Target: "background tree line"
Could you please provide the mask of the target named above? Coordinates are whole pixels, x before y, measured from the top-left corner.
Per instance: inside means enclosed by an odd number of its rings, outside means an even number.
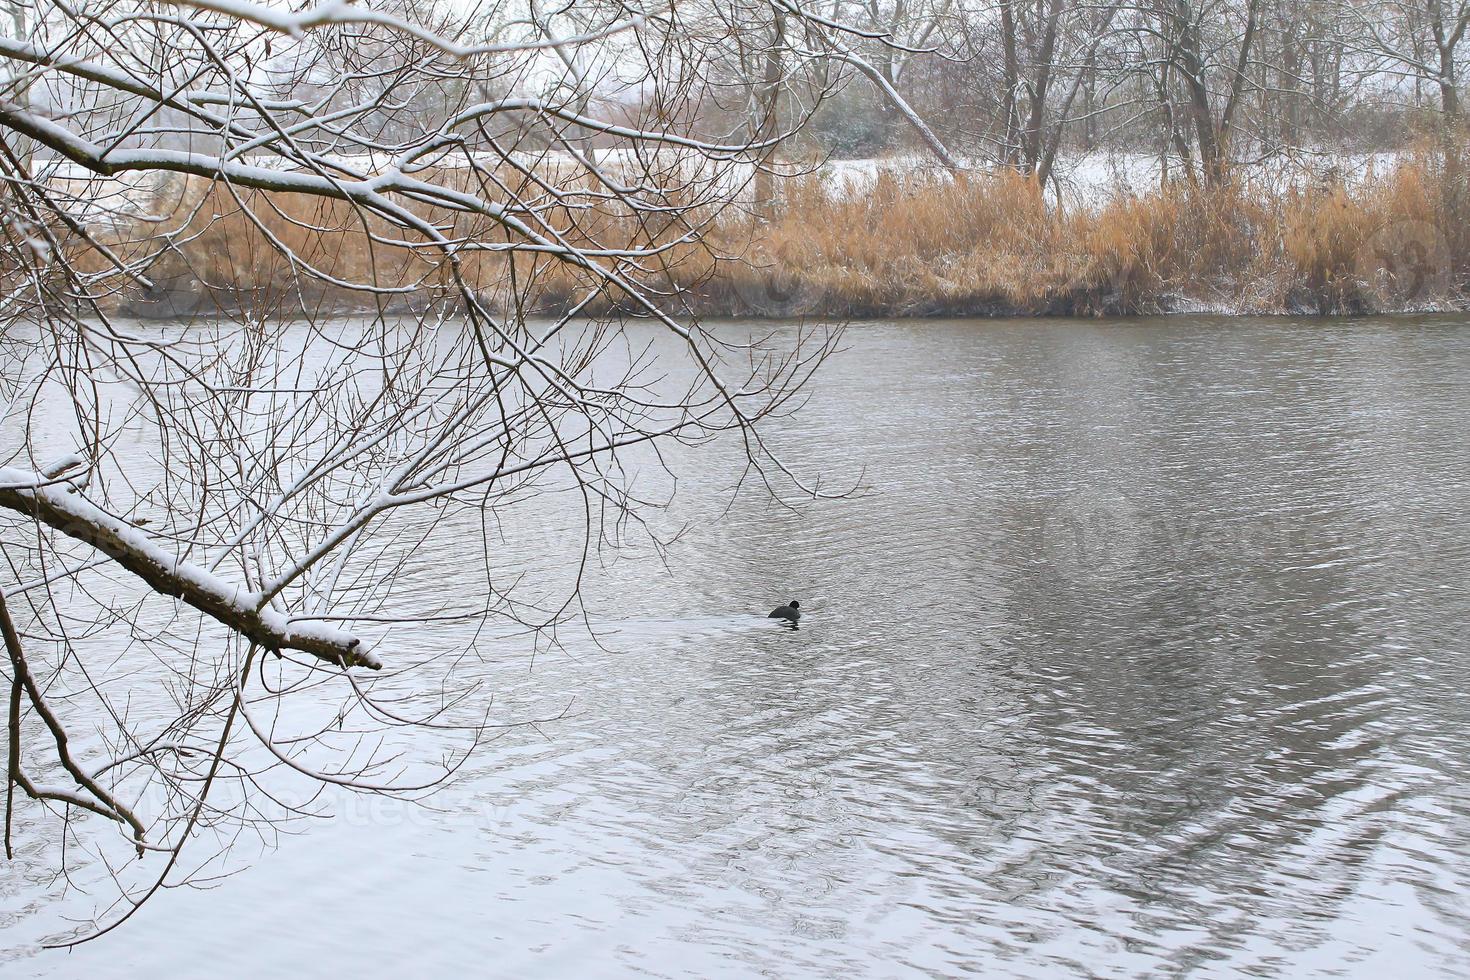
[[[817,110],[805,138],[812,153],[858,158],[925,148],[925,142],[882,90],[890,86],[952,152],[969,160],[1008,166],[1047,183],[1060,157],[1105,150],[1157,155],[1187,179],[1216,184],[1231,166],[1294,153],[1340,153],[1391,149],[1461,123],[1462,58],[1470,4],[1426,0],[836,0],[825,9],[827,18],[863,27],[845,40],[873,72],[868,74],[843,57],[816,59],[830,96]],[[742,49],[723,68],[754,94],[761,86],[761,52]],[[795,46],[777,19],[755,31],[776,61]],[[787,117],[797,116],[810,100],[795,86],[782,93]]]

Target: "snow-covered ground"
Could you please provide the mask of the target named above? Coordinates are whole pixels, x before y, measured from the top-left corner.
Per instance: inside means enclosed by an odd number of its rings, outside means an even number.
[[[1098,204],[1115,195],[1143,195],[1159,187],[1163,165],[1156,154],[1108,152],[1096,152],[1057,161],[1055,182],[1048,187],[1048,194],[1055,195],[1059,183],[1063,203]],[[1402,156],[1398,150],[1345,155],[1302,151],[1240,166],[1239,172],[1246,180],[1278,190],[1339,181],[1352,185],[1389,172]],[[928,156],[897,156],[882,158],[830,161],[820,171],[830,187],[854,196],[867,192],[881,173],[909,176],[924,172],[941,177],[947,172]],[[990,170],[994,165],[978,161],[973,164],[978,171]],[[1172,174],[1181,175],[1178,159],[1169,161]]]

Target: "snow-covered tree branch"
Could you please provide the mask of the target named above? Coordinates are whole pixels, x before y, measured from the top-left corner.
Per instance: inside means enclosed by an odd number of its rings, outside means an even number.
[[[667,447],[728,433],[745,448],[748,481],[814,492],[765,444],[760,421],[783,410],[835,343],[831,331],[807,331],[795,346],[724,334],[687,315],[672,270],[721,262],[705,235],[726,209],[743,207],[752,175],[806,118],[798,111],[726,127],[669,108],[719,80],[726,39],[699,13],[607,2],[561,8],[419,2],[315,5],[115,0],[86,7],[30,6],[0,47],[0,265],[5,323],[0,341],[0,549],[9,684],[6,847],[67,872],[109,867],[120,897],[100,925],[122,922],[155,890],[207,873],[229,843],[190,859],[185,844],[210,830],[220,842],[307,811],[323,786],[416,796],[445,781],[502,725],[473,669],[481,638],[509,632],[549,637],[578,607],[581,572],[603,544],[639,532],[663,546],[653,523]],[[562,513],[570,570],[538,581],[508,539],[523,507]],[[420,560],[427,541],[452,541],[465,558],[453,591],[422,589]],[[812,59],[792,58],[785,79],[794,83]],[[117,845],[144,858],[132,866],[110,857]],[[64,840],[65,859],[33,844]]]

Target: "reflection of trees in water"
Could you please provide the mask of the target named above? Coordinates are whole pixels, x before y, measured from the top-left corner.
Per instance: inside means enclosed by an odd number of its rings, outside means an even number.
[[[1372,488],[1394,485],[1385,473],[1362,472],[1325,431],[1340,414],[1327,406],[1297,406],[1301,428],[1253,429],[1263,405],[1302,399],[1291,390],[1214,396],[1236,405],[1234,423],[1199,384],[1169,377],[1171,368],[1196,362],[1179,357],[1150,361],[1151,374],[1093,378],[1093,384],[1133,387],[1132,415],[1082,419],[1058,405],[1056,415],[1068,419],[1051,443],[1033,443],[1029,472],[1088,474],[1090,491],[997,487],[999,522],[1037,547],[1011,551],[1003,620],[1029,626],[1016,651],[1031,672],[1022,751],[1039,777],[1038,808],[1014,833],[1027,842],[978,874],[995,891],[1088,922],[1098,890],[1123,894],[1148,913],[1146,933],[1208,929],[1208,937],[1170,955],[1182,958],[1236,945],[1240,937],[1287,921],[1305,942],[1371,874],[1402,801],[1426,790],[1399,744],[1419,721],[1406,717],[1383,645],[1398,635],[1421,643],[1458,618],[1464,597],[1422,603],[1411,611],[1389,598],[1415,578],[1398,562],[1381,560],[1382,525],[1396,514]],[[1226,455],[1200,456],[1192,446],[1205,430]],[[1351,469],[1363,493],[1347,497],[1336,483]],[[1441,460],[1464,455],[1458,445],[1442,448]],[[1463,730],[1463,721],[1446,720],[1434,730]]]

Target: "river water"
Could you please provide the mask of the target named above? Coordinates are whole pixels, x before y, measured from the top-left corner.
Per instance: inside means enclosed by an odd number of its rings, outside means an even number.
[[[1150,321],[857,323],[817,380],[811,402],[772,436],[801,469],[862,494],[785,509],[748,493],[723,510],[736,461],[718,446],[682,456],[673,520],[691,522],[666,563],[630,559],[591,575],[586,588],[602,642],[567,635],[565,648],[517,662],[496,683],[508,713],[567,715],[506,734],[432,811],[374,798],[336,800],[336,820],[307,823],[212,890],[166,892],[123,929],[67,955],[34,949],[90,900],[44,881],[8,891],[0,926],[7,975],[129,977],[145,975],[572,976],[1400,976],[1470,976],[1470,342],[1470,325],[1450,318],[1322,321],[1178,318]],[[801,629],[784,629],[761,615],[790,597],[802,600]],[[427,587],[453,588],[449,561]]]

